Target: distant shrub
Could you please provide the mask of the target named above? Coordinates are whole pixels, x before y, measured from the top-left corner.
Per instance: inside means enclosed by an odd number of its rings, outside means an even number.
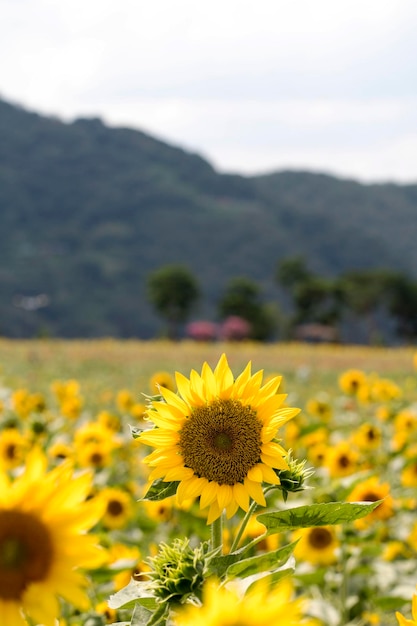
[[[228,316],[222,323],[220,329],[220,336],[223,340],[230,341],[240,341],[246,339],[250,336],[251,331],[251,327],[250,323],[246,320],[238,316]]]
[[[218,325],[213,322],[206,320],[198,320],[189,323],[186,327],[186,336],[196,341],[200,341],[204,342],[214,341],[217,339],[219,332]]]

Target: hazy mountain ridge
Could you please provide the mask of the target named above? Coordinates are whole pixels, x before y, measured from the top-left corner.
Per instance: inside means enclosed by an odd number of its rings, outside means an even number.
[[[159,326],[146,300],[145,287],[147,273],[159,266],[175,262],[186,263],[200,281],[203,297],[197,317],[214,314],[216,299],[230,278],[242,274],[261,282],[267,299],[278,298],[273,276],[279,259],[301,253],[314,271],[333,275],[350,268],[392,267],[416,276],[417,250],[414,244],[417,236],[417,185],[369,185],[308,172],[283,172],[253,177],[217,173],[205,159],[133,129],[107,127],[98,119],[79,119],[69,124],[33,113],[0,100],[0,214],[0,335],[29,336],[41,330],[57,336],[151,336]],[[31,311],[21,307],[18,298],[46,294],[47,304]]]

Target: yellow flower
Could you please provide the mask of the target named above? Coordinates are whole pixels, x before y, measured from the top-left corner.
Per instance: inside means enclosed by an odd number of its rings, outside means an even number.
[[[132,393],[127,389],[122,389],[117,392],[116,398],[116,405],[119,411],[123,413],[124,412],[129,412],[135,403],[135,399]]]
[[[213,580],[207,582],[203,590],[203,606],[188,605],[173,618],[174,626],[267,626],[278,624],[282,626],[312,626],[313,622],[309,620],[303,620],[303,599],[292,599],[293,590],[290,582],[285,580],[271,590],[266,582],[260,579],[242,598],[234,587],[221,587]]]
[[[317,527],[299,529],[292,534],[292,540],[300,539],[299,540],[294,550],[294,555],[297,559],[309,562],[316,565],[329,565],[335,562],[337,558],[337,549],[339,545],[336,535],[336,528],[332,526],[321,526]]]
[[[101,602],[95,606],[95,611],[104,617],[107,623],[115,623],[117,614],[115,609],[110,608],[107,601],[102,601],[104,602]]]
[[[0,433],[0,468],[11,469],[18,467],[24,460],[25,454],[29,447],[29,442],[16,428],[7,428]]]
[[[156,371],[152,376],[149,382],[150,388],[152,394],[156,394],[160,392],[160,388],[165,388],[174,391],[175,389],[175,382],[172,376],[169,372],[163,371]]]
[[[101,422],[95,421],[97,422],[87,422],[75,432],[74,441],[77,446],[82,446],[90,444],[98,444],[110,448],[120,447],[121,443],[113,430]]]
[[[102,522],[109,529],[121,528],[125,526],[131,517],[133,512],[133,508],[132,497],[124,490],[117,488],[109,488],[111,487],[102,489],[99,497],[103,499],[105,503],[105,511]]]
[[[311,398],[307,403],[306,408],[307,412],[314,416],[320,418],[323,422],[328,422],[331,420],[333,412],[332,408],[330,404],[326,399],[322,398]]]
[[[361,387],[367,383],[367,379],[366,375],[363,371],[355,369],[351,369],[344,372],[339,378],[339,385],[341,389],[345,394],[350,395],[356,395]]]
[[[369,423],[364,423],[353,433],[352,438],[353,442],[357,445],[359,449],[366,451],[367,450],[373,450],[379,448],[381,444],[382,440],[382,436],[381,429]]]
[[[406,487],[417,487],[417,459],[407,463],[403,469],[402,468],[400,479],[401,477],[401,484]]]
[[[226,355],[222,355],[214,371],[205,362],[200,375],[193,369],[189,379],[177,372],[176,377],[178,395],[164,387],[160,388],[164,401],[154,401],[147,415],[155,423],[156,427],[141,434],[139,438],[143,443],[156,448],[144,461],[153,468],[149,480],[179,481],[177,496],[180,504],[186,500],[199,497],[202,510],[209,506],[207,523],[214,522],[226,508],[227,518],[233,517],[239,507],[247,512],[251,498],[262,506],[266,505],[261,483],[280,484],[275,469],[287,470],[288,466],[284,458],[286,452],[274,439],[279,428],[298,413],[298,409],[282,407],[285,398],[284,394],[276,395],[281,380],[277,377],[262,387],[262,370],[251,376],[251,363],[235,380],[227,362]]]
[[[331,447],[328,447],[328,451],[324,460],[324,464],[327,468],[331,477],[342,477],[351,475],[358,470],[359,459],[359,455],[349,442],[343,441]]]
[[[365,528],[377,520],[385,520],[393,515],[393,499],[390,493],[390,487],[388,483],[380,483],[375,476],[367,479],[354,487],[347,499],[350,502],[359,502],[364,501],[375,502],[379,500],[384,500],[374,510],[363,518],[355,521],[355,525],[360,528]]]
[[[77,461],[81,467],[85,467],[94,468],[98,470],[111,465],[112,461],[112,453],[114,449],[112,446],[106,445],[99,443],[90,442],[77,448]]]
[[[0,623],[9,626],[24,626],[27,618],[47,626],[54,626],[60,611],[58,597],[62,597],[79,608],[86,609],[90,606],[86,591],[87,579],[77,569],[81,567],[96,567],[103,562],[103,552],[99,548],[95,537],[86,533],[98,520],[102,512],[102,505],[94,500],[85,501],[91,486],[91,475],[84,474],[74,477],[70,464],[63,464],[47,473],[46,457],[37,448],[29,454],[24,472],[12,482],[5,473],[0,473]]]
[[[378,378],[372,385],[371,392],[373,400],[380,402],[388,402],[394,399],[401,397],[402,393],[398,385],[391,380],[383,378]]]
[[[414,594],[412,598],[412,619],[408,619],[404,617],[401,613],[397,612],[395,613],[399,626],[416,626],[417,624],[417,595]]]
[[[50,445],[47,452],[51,460],[57,461],[61,461],[65,459],[71,459],[74,455],[74,451],[73,447],[66,443],[61,441],[57,441]]]
[[[139,421],[141,421],[145,418],[146,412],[146,405],[142,403],[136,403],[130,408],[130,413],[133,417]]]

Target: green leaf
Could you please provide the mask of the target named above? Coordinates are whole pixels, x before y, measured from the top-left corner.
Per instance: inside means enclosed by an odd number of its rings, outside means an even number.
[[[404,605],[410,605],[410,598],[396,597],[391,597],[387,596],[383,597],[374,598],[375,605],[385,611],[392,611],[396,610],[400,611]]]
[[[284,578],[288,577],[293,575],[295,571],[295,568],[291,566],[284,568],[265,576],[261,576],[250,585],[249,586],[246,591],[247,592],[253,588],[261,578],[264,581],[268,582],[270,589],[278,582]]]
[[[231,565],[227,570],[227,576],[244,578],[245,577],[262,572],[275,570],[285,564],[292,553],[297,542],[297,541],[292,543],[271,552],[261,554],[245,559],[239,561]]]
[[[154,596],[151,597],[149,596],[145,597],[142,597],[137,599],[137,603],[144,607],[145,608],[150,611],[155,611],[159,604],[157,600]]]
[[[317,585],[321,585],[325,583],[326,574],[328,570],[325,568],[317,568],[312,572],[301,574],[295,573],[295,578],[301,582],[304,586]]]
[[[130,626],[143,626],[147,624],[152,617],[153,612],[138,604],[134,608],[131,619]]]
[[[247,550],[249,546],[243,546],[239,550],[225,555],[217,556],[211,558],[208,565],[209,573],[216,576],[220,578],[224,575],[230,566],[235,563],[242,560],[242,556]]]
[[[137,602],[139,598],[151,597],[147,583],[143,582],[139,582],[132,579],[129,584],[116,593],[111,595],[108,601],[109,607],[113,609],[126,608],[134,606]]]
[[[140,603],[138,603],[133,611],[130,626],[165,626],[168,617],[169,607],[167,603],[162,603],[164,604],[157,603],[154,609],[150,610],[146,608]]]
[[[175,494],[180,481],[163,482],[162,479],[156,479],[152,484],[145,495],[141,500],[159,501],[169,497]]]
[[[268,535],[291,529],[347,523],[363,517],[375,509],[381,502],[381,500],[374,502],[363,502],[349,503],[335,502],[306,505],[285,510],[268,513],[262,513],[257,516],[257,520],[266,526]]]

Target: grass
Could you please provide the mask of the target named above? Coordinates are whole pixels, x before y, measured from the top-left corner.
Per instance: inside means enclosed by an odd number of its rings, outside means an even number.
[[[226,353],[232,369],[238,374],[250,359],[254,370],[263,369],[266,375],[273,373],[282,373],[290,388],[297,387],[300,396],[304,396],[303,387],[308,394],[334,386],[339,374],[349,368],[360,369],[368,373],[375,372],[382,376],[391,378],[403,386],[404,380],[413,374],[414,347],[389,348],[383,347],[321,345],[293,343],[260,344],[250,343],[224,343],[202,344],[187,341],[179,342],[100,339],[96,340],[18,340],[0,339],[0,375],[4,386],[16,388],[25,386],[31,390],[46,391],[53,380],[77,378],[82,384],[84,392],[90,399],[107,389],[128,388],[135,392],[150,393],[149,380],[152,374],[161,370],[170,372],[181,371],[187,375],[192,368],[199,370],[206,359],[213,367],[221,354]]]

